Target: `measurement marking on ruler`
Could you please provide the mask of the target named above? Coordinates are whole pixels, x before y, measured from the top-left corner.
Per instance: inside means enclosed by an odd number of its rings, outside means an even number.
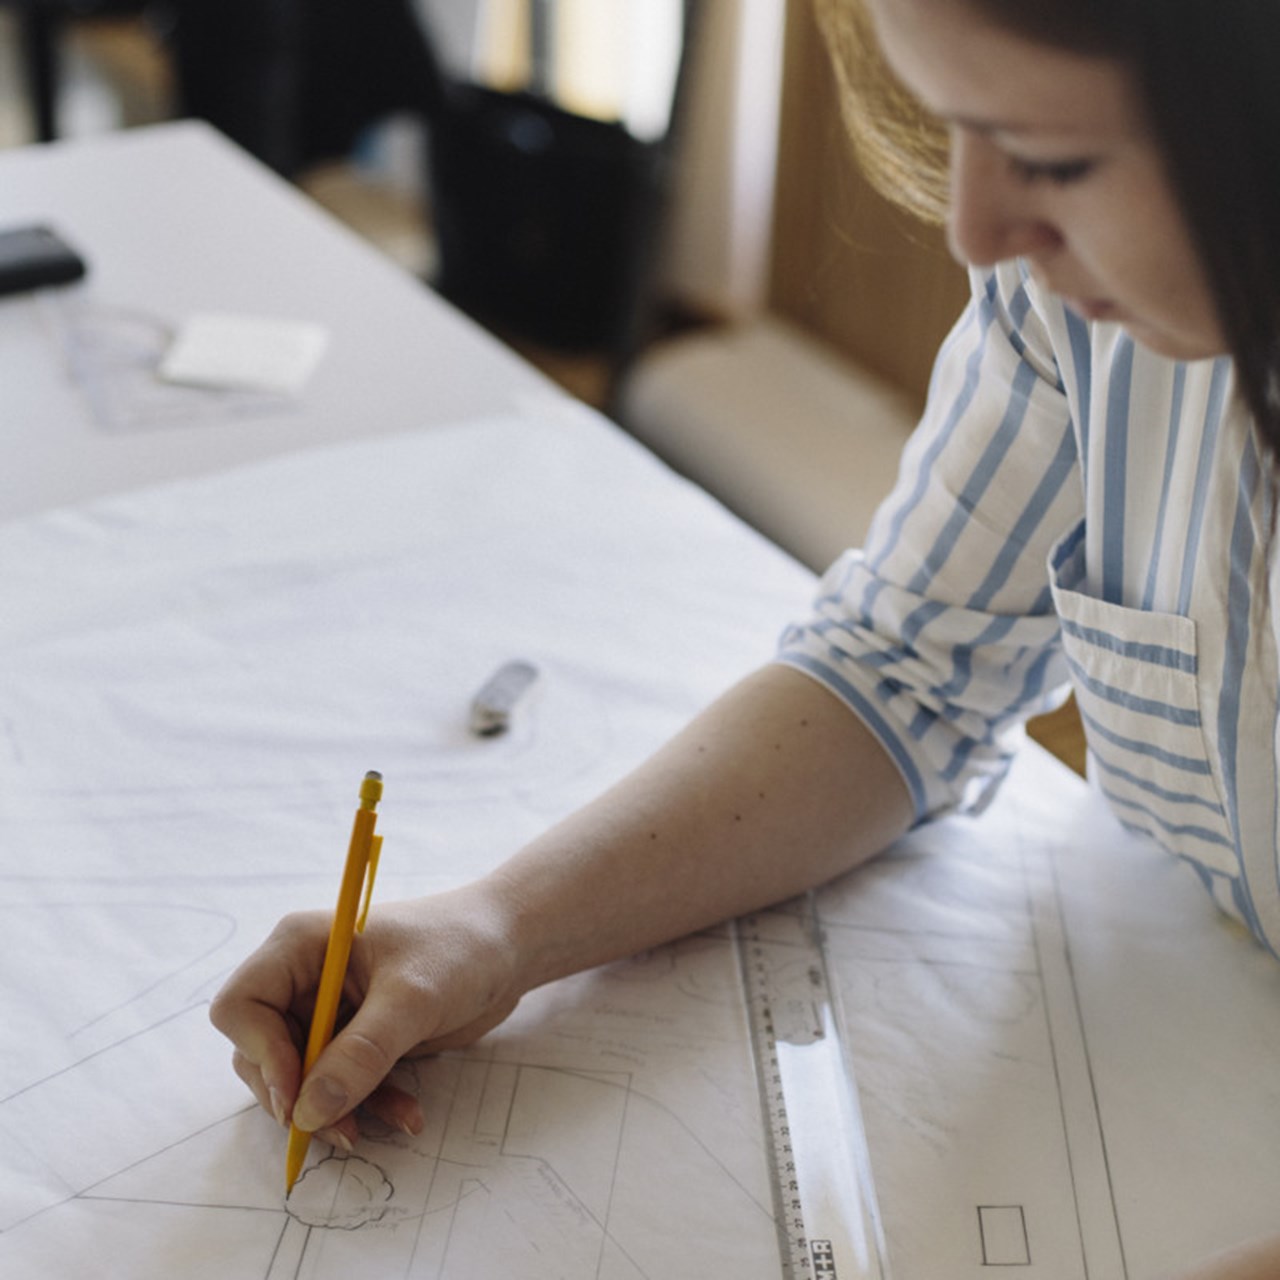
[[[882,1229],[871,1176],[870,1157],[853,1075],[844,1050],[811,900],[807,898],[740,919],[735,926],[762,1106],[783,1272],[787,1280],[889,1280]]]

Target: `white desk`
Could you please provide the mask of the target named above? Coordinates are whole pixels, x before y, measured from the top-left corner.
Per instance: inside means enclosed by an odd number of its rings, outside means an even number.
[[[618,776],[734,678],[768,656],[780,623],[805,605],[811,577],[597,417],[567,400],[202,130],[186,128],[0,159],[0,191],[30,193],[21,214],[54,216],[91,251],[101,296],[173,312],[197,305],[310,307],[339,333],[333,360],[294,417],[98,437],[30,334],[31,302],[5,304],[4,359],[29,341],[21,422],[5,414],[9,454],[39,476],[29,510],[98,492],[96,500],[0,523],[0,1027],[0,1275],[511,1280],[777,1280],[779,1265],[737,957],[723,929],[542,990],[474,1050],[407,1068],[430,1122],[420,1139],[378,1132],[347,1162],[318,1152],[288,1206],[281,1200],[282,1135],[235,1081],[204,1007],[227,973],[285,910],[331,902],[355,785],[369,766],[387,775],[380,896],[432,891],[474,875]],[[1280,1162],[1280,967],[1221,921],[1183,868],[1131,844],[1079,781],[1033,751],[983,819],[937,824],[819,896],[830,966],[851,1040],[894,1280],[991,1280],[1142,1280],[1194,1254],[1275,1225]],[[520,654],[543,666],[543,692],[506,738],[479,741],[465,727],[469,695],[500,661]],[[185,258],[173,211],[187,208],[211,263],[226,262],[256,236],[169,187],[209,192],[209,180],[276,227],[242,280]],[[376,427],[420,428],[282,454],[369,426],[361,392],[378,374],[391,395]],[[116,486],[187,472],[193,475],[125,494]],[[23,486],[5,470],[10,509]],[[280,455],[218,472],[259,452]]]
[[[50,220],[83,252],[91,267],[84,283],[0,301],[0,385],[5,389],[0,424],[0,519],[160,479],[190,475],[312,444],[382,434],[511,407],[528,396],[555,395],[547,381],[473,324],[453,322],[447,304],[342,227],[320,208],[204,126],[189,122],[0,154],[0,226]],[[145,426],[105,422],[68,366],[67,324],[82,321],[78,350],[89,349],[91,367],[128,360],[117,349],[159,338],[187,315],[205,310],[320,322],[332,332],[328,352],[299,403],[229,414],[202,408],[199,393],[173,394],[174,413]],[[104,372],[118,384],[128,373]]]

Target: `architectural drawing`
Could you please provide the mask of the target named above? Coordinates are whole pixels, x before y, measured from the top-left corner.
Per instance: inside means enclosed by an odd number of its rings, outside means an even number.
[[[1189,869],[1131,840],[1080,780],[1046,776],[1047,763],[1035,756],[1019,761],[1009,786],[980,821],[954,820],[913,833],[891,854],[825,891],[820,904],[834,986],[841,992],[894,1280],[988,1280],[1010,1268],[1028,1280],[1140,1280],[1266,1229],[1280,1182],[1280,1160],[1249,1125],[1277,1137],[1276,1087],[1258,1080],[1256,1064],[1280,1047],[1280,976],[1273,961],[1216,911]],[[1228,1170],[1249,1167],[1248,1187]]]
[[[708,508],[579,433],[529,421],[498,421],[272,463],[0,528],[7,608],[0,622],[0,1026],[0,1274],[39,1278],[112,1273],[144,1280],[707,1280],[778,1280],[780,1261],[762,1120],[734,939],[719,929],[532,993],[509,1022],[468,1051],[404,1067],[429,1119],[419,1139],[372,1129],[349,1160],[316,1143],[292,1201],[283,1198],[284,1134],[246,1096],[206,1008],[225,976],[287,910],[332,903],[355,783],[372,766],[388,779],[377,900],[443,889],[476,875],[617,777],[771,647],[759,619],[789,614],[796,567],[741,566],[731,537],[716,575],[686,554]],[[1032,752],[985,815],[921,828],[887,856],[821,892],[818,909],[862,1104],[892,1280],[1138,1280],[1273,1225],[1280,1185],[1280,1074],[1257,1066],[1280,1061],[1280,966],[1225,925],[1183,868],[1132,843],[1083,788]],[[543,670],[540,698],[503,738],[482,741],[467,732],[468,699],[500,662],[521,655]],[[621,573],[641,544],[648,592]],[[646,511],[668,501],[658,533]]]
[[[282,1134],[244,1098],[204,1010],[241,935],[264,931],[275,916],[250,877],[182,877],[8,884],[11,954],[1,995],[12,1043],[28,1048],[3,1060],[0,1130],[6,1151],[0,1205],[0,1263],[75,1275],[106,1247],[140,1280],[167,1272],[175,1257],[207,1260],[207,1274],[267,1280],[364,1276],[470,1280],[501,1274],[536,1280],[677,1280],[732,1261],[734,1277],[777,1277],[777,1245],[735,954],[728,935],[714,932],[532,994],[510,1022],[468,1053],[404,1066],[430,1121],[420,1139],[374,1130],[349,1160],[319,1145],[290,1202],[281,1195]],[[1084,925],[1097,912],[1099,933],[1123,926],[1105,917],[1115,869],[1047,837],[1048,825],[1010,796],[977,823],[961,820],[917,833],[891,855],[826,890],[819,899],[830,967],[842,998],[895,1280],[989,1280],[994,1266],[1058,1280],[1140,1277],[1162,1258],[1161,1231],[1174,1231],[1199,1183],[1161,1170],[1171,1203],[1153,1207],[1138,1191],[1148,1173],[1106,1087],[1166,1067],[1138,1056],[1106,1067],[1090,1005],[1106,998],[1107,956],[1095,960]],[[1211,928],[1220,964],[1245,969],[1244,1014],[1280,1041],[1274,1010],[1254,1007],[1275,993],[1275,978],[1243,940]],[[1081,829],[1124,853],[1118,865],[1185,911],[1202,907],[1194,885],[1115,840],[1103,815]],[[1280,1185],[1277,1156],[1259,1149],[1246,1201]],[[1196,1096],[1215,1128],[1242,1140],[1228,1101]],[[118,952],[90,984],[81,977],[107,937]],[[52,965],[37,943],[53,935],[67,940]],[[1222,1213],[1249,1219],[1237,1185]]]
[[[7,1062],[0,1120],[6,1151],[0,1265],[41,1262],[73,1275],[107,1247],[140,1280],[164,1273],[176,1257],[207,1260],[207,1274],[271,1280],[357,1276],[474,1280],[499,1274],[530,1279],[671,1280],[731,1264],[734,1277],[777,1277],[777,1247],[735,957],[729,936],[714,932],[533,994],[510,1023],[468,1053],[404,1065],[405,1083],[419,1091],[430,1123],[419,1139],[374,1129],[350,1159],[317,1145],[291,1200],[282,1199],[282,1134],[241,1095],[203,1008],[240,906],[245,915],[254,890],[195,882],[183,889],[99,886],[97,904],[68,884],[63,902],[14,913],[30,929],[92,935],[89,918],[117,896],[120,919],[167,941],[165,972],[141,965],[47,1041],[84,1050],[27,1081]],[[995,1266],[1058,1279],[1143,1276],[1130,1255],[1159,1254],[1124,1216],[1135,1188],[1117,1185],[1124,1146],[1105,1132],[1107,1098],[1068,961],[1071,888],[1043,831],[1017,845],[985,820],[917,833],[894,854],[827,890],[820,899],[830,964],[843,998],[895,1280],[989,1280]],[[1026,816],[1010,803],[987,817],[1016,827]],[[11,1014],[22,1004],[5,984]]]
[[[611,1280],[695,1276],[731,1259],[735,1276],[771,1280],[778,1274],[769,1187],[759,1142],[755,1087],[736,993],[736,963],[728,936],[705,936],[534,994],[512,1022],[472,1051],[401,1068],[423,1099],[429,1126],[417,1139],[373,1127],[356,1156],[341,1159],[318,1142],[292,1197],[282,1196],[282,1133],[226,1081],[225,1048],[208,1028],[203,1002],[171,1013],[0,1099],[0,1130],[7,1144],[0,1268],[37,1258],[59,1274],[77,1274],[106,1248],[131,1277],[160,1276],[177,1255],[206,1260],[208,1273],[276,1280],[286,1277],[368,1276],[470,1280],[501,1275]],[[186,965],[183,981],[200,981]]]
[[[823,922],[848,1026],[875,1030],[850,1036],[894,1277],[948,1276],[953,1280],[981,1280],[994,1267],[1018,1267],[1020,1275],[1066,1280],[1125,1276],[1095,1100],[1090,1092],[1086,1046],[1067,964],[1062,927],[1043,839],[1020,843],[996,838],[976,824],[952,823],[947,831],[919,833],[893,856],[824,898]]]

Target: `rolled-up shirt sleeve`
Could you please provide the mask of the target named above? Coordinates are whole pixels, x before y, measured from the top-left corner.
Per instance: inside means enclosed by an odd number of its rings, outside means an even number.
[[[864,548],[844,553],[823,576],[810,618],[786,629],[777,659],[807,673],[844,700],[882,742],[910,789],[918,822],[953,810],[981,808],[1005,773],[1026,718],[1052,703],[1068,680],[1046,569],[1051,549],[1083,517],[1083,497],[1071,411],[1045,327],[1035,310],[1034,287],[1016,263],[973,277],[973,299],[939,354],[923,419],[904,452],[896,485],[873,519]]]

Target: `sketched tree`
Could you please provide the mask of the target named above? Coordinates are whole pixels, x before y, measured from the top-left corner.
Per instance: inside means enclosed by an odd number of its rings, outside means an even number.
[[[355,1230],[380,1220],[386,1214],[394,1192],[393,1186],[379,1167],[359,1157],[340,1157],[332,1154],[308,1169],[295,1185],[286,1203],[286,1212],[308,1226],[344,1230]]]

